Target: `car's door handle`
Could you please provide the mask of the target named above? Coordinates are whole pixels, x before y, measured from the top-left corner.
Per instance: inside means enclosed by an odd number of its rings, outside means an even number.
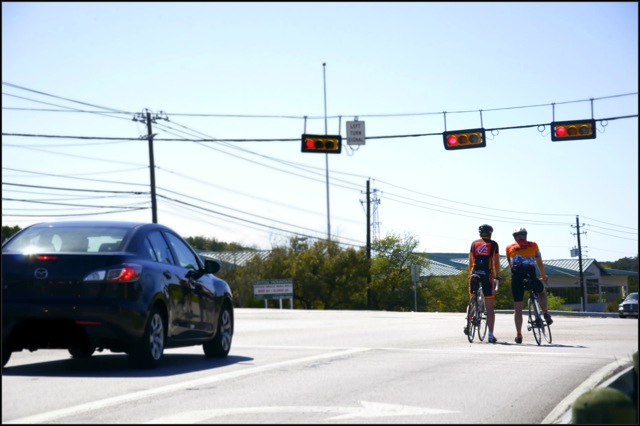
[[[171,275],[170,271],[164,271],[163,274],[166,277],[164,278],[170,279],[172,275]]]

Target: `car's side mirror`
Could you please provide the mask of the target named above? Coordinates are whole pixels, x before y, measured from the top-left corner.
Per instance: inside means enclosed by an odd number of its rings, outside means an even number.
[[[220,272],[221,267],[220,263],[218,261],[210,259],[205,259],[205,269],[206,273],[216,274],[219,270]]]

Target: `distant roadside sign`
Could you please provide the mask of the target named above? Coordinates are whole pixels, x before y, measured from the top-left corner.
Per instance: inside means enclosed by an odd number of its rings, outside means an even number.
[[[346,122],[347,132],[347,145],[365,145],[365,121],[350,121]]]
[[[293,297],[293,278],[287,279],[277,279],[257,281],[254,285],[254,298],[258,300],[265,299],[265,300],[278,299],[287,299]]]

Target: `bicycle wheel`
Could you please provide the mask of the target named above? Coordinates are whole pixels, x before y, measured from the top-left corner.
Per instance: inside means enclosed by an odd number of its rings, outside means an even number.
[[[536,298],[530,297],[528,306],[529,314],[529,323],[528,328],[533,332],[535,340],[537,345],[541,345],[542,336],[541,335],[542,333],[540,325],[540,321],[542,320],[540,316],[540,308]]]
[[[470,297],[470,298],[467,310],[467,316],[466,314],[467,320],[466,324],[467,330],[467,337],[469,342],[472,343],[474,339],[475,332],[475,328],[473,324],[472,318],[474,317],[472,313],[475,313],[475,296]]]
[[[552,336],[550,327],[545,320],[544,325],[544,326],[542,329],[542,333],[544,337],[546,342],[550,344],[551,342],[552,344]]]
[[[480,341],[483,341],[486,335],[487,329],[487,318],[486,307],[484,297],[478,297],[479,301],[477,302],[479,307],[477,316],[478,323],[477,327],[478,337]]]

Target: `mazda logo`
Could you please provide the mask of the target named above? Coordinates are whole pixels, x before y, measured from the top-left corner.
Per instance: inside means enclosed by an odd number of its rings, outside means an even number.
[[[37,268],[34,273],[34,277],[37,279],[45,279],[48,277],[48,273],[47,269],[43,268]]]

